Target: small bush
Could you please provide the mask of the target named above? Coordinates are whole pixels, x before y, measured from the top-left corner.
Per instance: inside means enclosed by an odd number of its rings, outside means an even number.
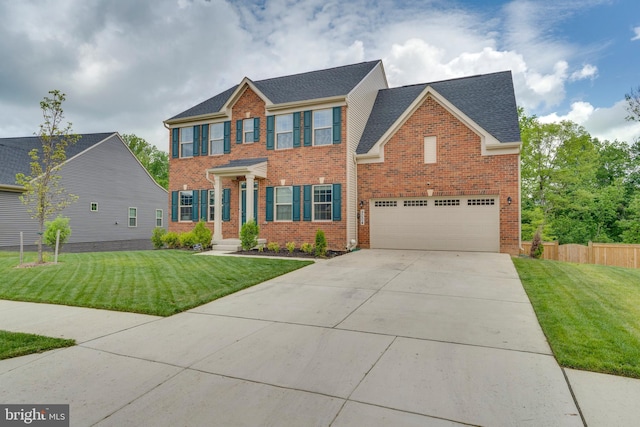
[[[295,242],[287,242],[285,246],[290,254],[294,252],[295,248],[296,247]]]
[[[49,221],[45,222],[45,231],[43,235],[43,242],[47,245],[54,249],[55,249],[56,242],[57,230],[60,230],[60,236],[59,243],[60,249],[63,244],[67,242],[71,234],[71,229],[69,225],[70,218],[61,216],[57,216],[53,221]]]
[[[162,227],[157,227],[153,229],[151,240],[155,249],[159,249],[163,248],[165,244],[163,240],[164,235],[166,235],[166,229]]]
[[[544,251],[544,247],[542,243],[541,234],[541,228],[538,228],[533,238],[531,247],[530,251],[530,255],[532,258],[539,259],[542,257]]]
[[[322,230],[318,229],[316,233],[315,244],[315,255],[319,257],[324,257],[326,256],[327,246],[326,238],[324,233]]]
[[[175,232],[168,232],[162,236],[162,240],[165,245],[169,248],[173,249],[181,247],[180,246],[180,236]]]
[[[307,254],[309,254],[313,253],[314,249],[313,245],[312,245],[309,243],[303,243],[301,246],[301,251]]]
[[[247,251],[258,245],[259,226],[257,224],[254,220],[250,220],[243,225],[241,229],[240,235],[241,245],[243,250]]]
[[[194,232],[192,231],[188,231],[190,232],[185,232],[180,234],[179,237],[180,246],[184,248],[191,248],[197,243],[196,240],[196,236]]]
[[[270,242],[267,244],[267,248],[270,252],[271,251],[278,253],[280,250],[280,245],[276,242]]]
[[[194,244],[200,244],[203,248],[208,248],[211,244],[212,231],[208,227],[207,229],[206,223],[201,219],[191,232],[194,234]]]

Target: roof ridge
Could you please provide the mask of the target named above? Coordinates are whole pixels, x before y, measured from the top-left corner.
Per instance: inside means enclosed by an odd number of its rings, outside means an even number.
[[[366,64],[370,64],[377,63],[383,61],[380,59],[369,61],[364,61],[357,63],[343,65],[316,70],[307,71],[298,73],[272,77],[260,80],[252,80],[253,83],[260,83],[278,79],[294,77],[311,74],[335,70],[342,68],[354,67]]]

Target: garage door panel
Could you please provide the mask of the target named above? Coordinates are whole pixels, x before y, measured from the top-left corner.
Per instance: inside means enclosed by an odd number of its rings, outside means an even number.
[[[453,198],[407,199],[396,199],[374,200],[371,204],[370,236],[372,248],[443,250],[485,251],[494,252],[499,251],[499,205],[497,196],[492,197],[482,196],[466,196]]]

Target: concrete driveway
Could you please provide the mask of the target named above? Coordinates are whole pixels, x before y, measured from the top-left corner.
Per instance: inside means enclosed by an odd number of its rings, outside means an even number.
[[[562,370],[555,361],[509,257],[499,254],[407,251],[363,250],[313,265],[180,314],[167,318],[66,307],[0,301],[0,329],[73,337],[80,341],[78,346],[0,362],[0,403],[70,403],[71,425],[130,426],[158,425],[165,426],[431,426],[480,425],[583,426],[583,421]]]

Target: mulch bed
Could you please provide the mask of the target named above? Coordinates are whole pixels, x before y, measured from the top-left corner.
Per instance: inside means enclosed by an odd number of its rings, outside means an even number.
[[[314,253],[309,254],[301,251],[300,249],[296,249],[290,253],[287,249],[282,249],[278,252],[270,251],[265,249],[265,250],[261,252],[257,250],[239,251],[233,253],[239,255],[262,256],[274,256],[286,258],[304,258],[313,259],[317,258]],[[325,258],[328,259],[336,257],[347,253],[343,251],[334,251],[328,250]]]

